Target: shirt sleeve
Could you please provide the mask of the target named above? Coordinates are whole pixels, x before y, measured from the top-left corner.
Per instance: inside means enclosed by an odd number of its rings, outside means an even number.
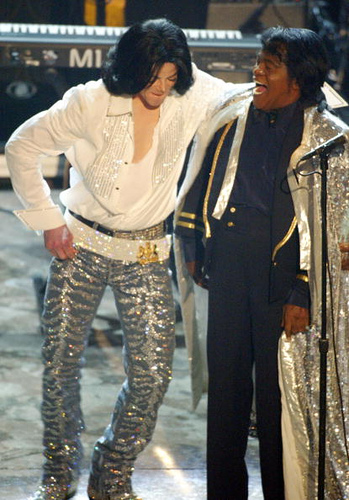
[[[286,301],[286,304],[294,305],[308,309],[310,309],[310,293],[308,279],[306,272],[298,274],[294,284]]]
[[[175,229],[175,233],[182,241],[185,258],[186,262],[198,261],[202,261],[204,256],[204,246],[203,242],[205,229],[203,217],[203,207],[213,158],[221,132],[220,129],[215,135],[207,148],[202,165],[196,178],[186,196],[181,210],[178,215]]]
[[[239,83],[227,82],[222,79],[213,76],[199,69],[193,63],[193,72],[195,81],[198,82],[198,88],[201,99],[201,106],[206,106],[206,117],[208,117],[224,103],[228,101],[237,95],[246,91],[254,86],[253,82],[245,83]]]
[[[46,156],[56,156],[67,150],[78,139],[83,136],[83,122],[82,113],[83,105],[79,86],[72,89],[66,93],[64,97],[49,109],[34,116],[21,125],[12,135],[6,145],[5,150],[7,166],[10,172],[13,188],[25,209],[15,214],[31,229],[38,230],[52,229],[65,223],[60,209],[53,201],[50,194],[50,189],[42,174],[41,159]]]

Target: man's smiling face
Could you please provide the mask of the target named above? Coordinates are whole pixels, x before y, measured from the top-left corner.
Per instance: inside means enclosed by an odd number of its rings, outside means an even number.
[[[253,70],[253,78],[256,84],[253,94],[253,102],[255,107],[265,111],[269,111],[285,107],[299,99],[300,95],[300,89],[295,79],[289,76],[288,69],[285,63],[280,60],[278,56],[263,51],[258,55],[256,64]]]

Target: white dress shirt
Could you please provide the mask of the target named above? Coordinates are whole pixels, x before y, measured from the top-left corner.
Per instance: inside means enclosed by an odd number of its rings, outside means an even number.
[[[132,105],[132,96],[111,96],[100,79],[73,87],[56,103],[49,109],[36,115],[27,121],[12,134],[6,146],[6,157],[14,188],[25,208],[21,214],[23,219],[34,230],[52,229],[66,223],[59,207],[51,199],[49,186],[43,178],[40,163],[40,157],[64,153],[71,165],[70,174],[70,187],[61,193],[60,198],[64,206],[86,218],[112,229],[133,230],[149,227],[165,219],[174,209],[177,186],[187,148],[198,126],[214,108],[244,86],[226,83],[199,70],[193,64],[194,84],[183,96],[174,93],[167,97],[160,109],[160,116],[153,142],[153,146],[144,161],[149,162],[138,178],[136,170],[139,165],[131,165],[134,151],[134,139]]]

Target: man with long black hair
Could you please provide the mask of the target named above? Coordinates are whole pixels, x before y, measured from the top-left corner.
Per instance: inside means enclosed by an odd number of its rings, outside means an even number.
[[[94,447],[88,493],[92,500],[120,500],[137,498],[132,490],[131,478],[136,458],[152,437],[159,407],[169,384],[175,343],[174,328],[174,304],[168,267],[170,245],[164,222],[174,209],[178,182],[188,146],[198,126],[225,91],[233,92],[239,88],[205,74],[192,65],[186,38],[181,28],[164,19],[146,21],[132,26],[121,38],[109,55],[103,68],[102,80],[89,82],[71,89],[52,107],[28,120],[11,136],[6,147],[6,155],[15,191],[27,209],[18,214],[32,229],[44,232],[45,245],[54,257],[50,269],[43,316],[45,339],[43,349],[44,368],[42,417],[44,424],[44,473],[34,500],[64,500],[75,495],[82,454],[80,435],[85,427],[80,405],[79,381],[87,335],[106,286],[112,287],[124,335],[124,361],[126,378],[118,396],[110,424]],[[57,155],[64,152],[71,165],[70,187],[61,194],[61,200],[66,209],[65,214],[52,201],[49,188],[42,176],[39,163],[40,155]]]

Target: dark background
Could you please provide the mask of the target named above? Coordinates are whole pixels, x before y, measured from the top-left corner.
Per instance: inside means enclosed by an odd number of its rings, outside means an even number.
[[[0,147],[4,144],[14,129],[26,119],[53,104],[68,88],[81,82],[99,78],[100,73],[99,69],[22,67],[2,67],[0,73]],[[332,63],[332,76],[339,72],[342,76],[338,90],[345,99],[349,100],[348,38],[349,0],[325,0],[309,2],[298,2],[294,0],[294,5],[302,3],[308,8],[307,26],[320,34],[325,41]],[[0,22],[48,24],[63,24],[84,25],[84,0],[3,0],[0,4]],[[141,20],[154,17],[167,17],[183,28],[206,28],[209,0],[127,0],[125,10],[125,26]],[[260,6],[268,4],[270,9],[276,10],[278,6],[282,6],[282,2],[277,0],[273,1],[261,0],[261,2],[236,2],[247,6],[255,13]],[[13,82],[19,81],[28,84],[30,93],[19,98],[13,94]],[[98,24],[103,25],[104,0],[97,0],[97,10]],[[264,27],[258,16],[252,23],[252,33],[259,34]],[[348,122],[347,115],[348,111],[346,107],[338,113]],[[233,0],[210,0],[215,3],[233,3]],[[337,85],[335,80],[328,80],[333,86]]]

